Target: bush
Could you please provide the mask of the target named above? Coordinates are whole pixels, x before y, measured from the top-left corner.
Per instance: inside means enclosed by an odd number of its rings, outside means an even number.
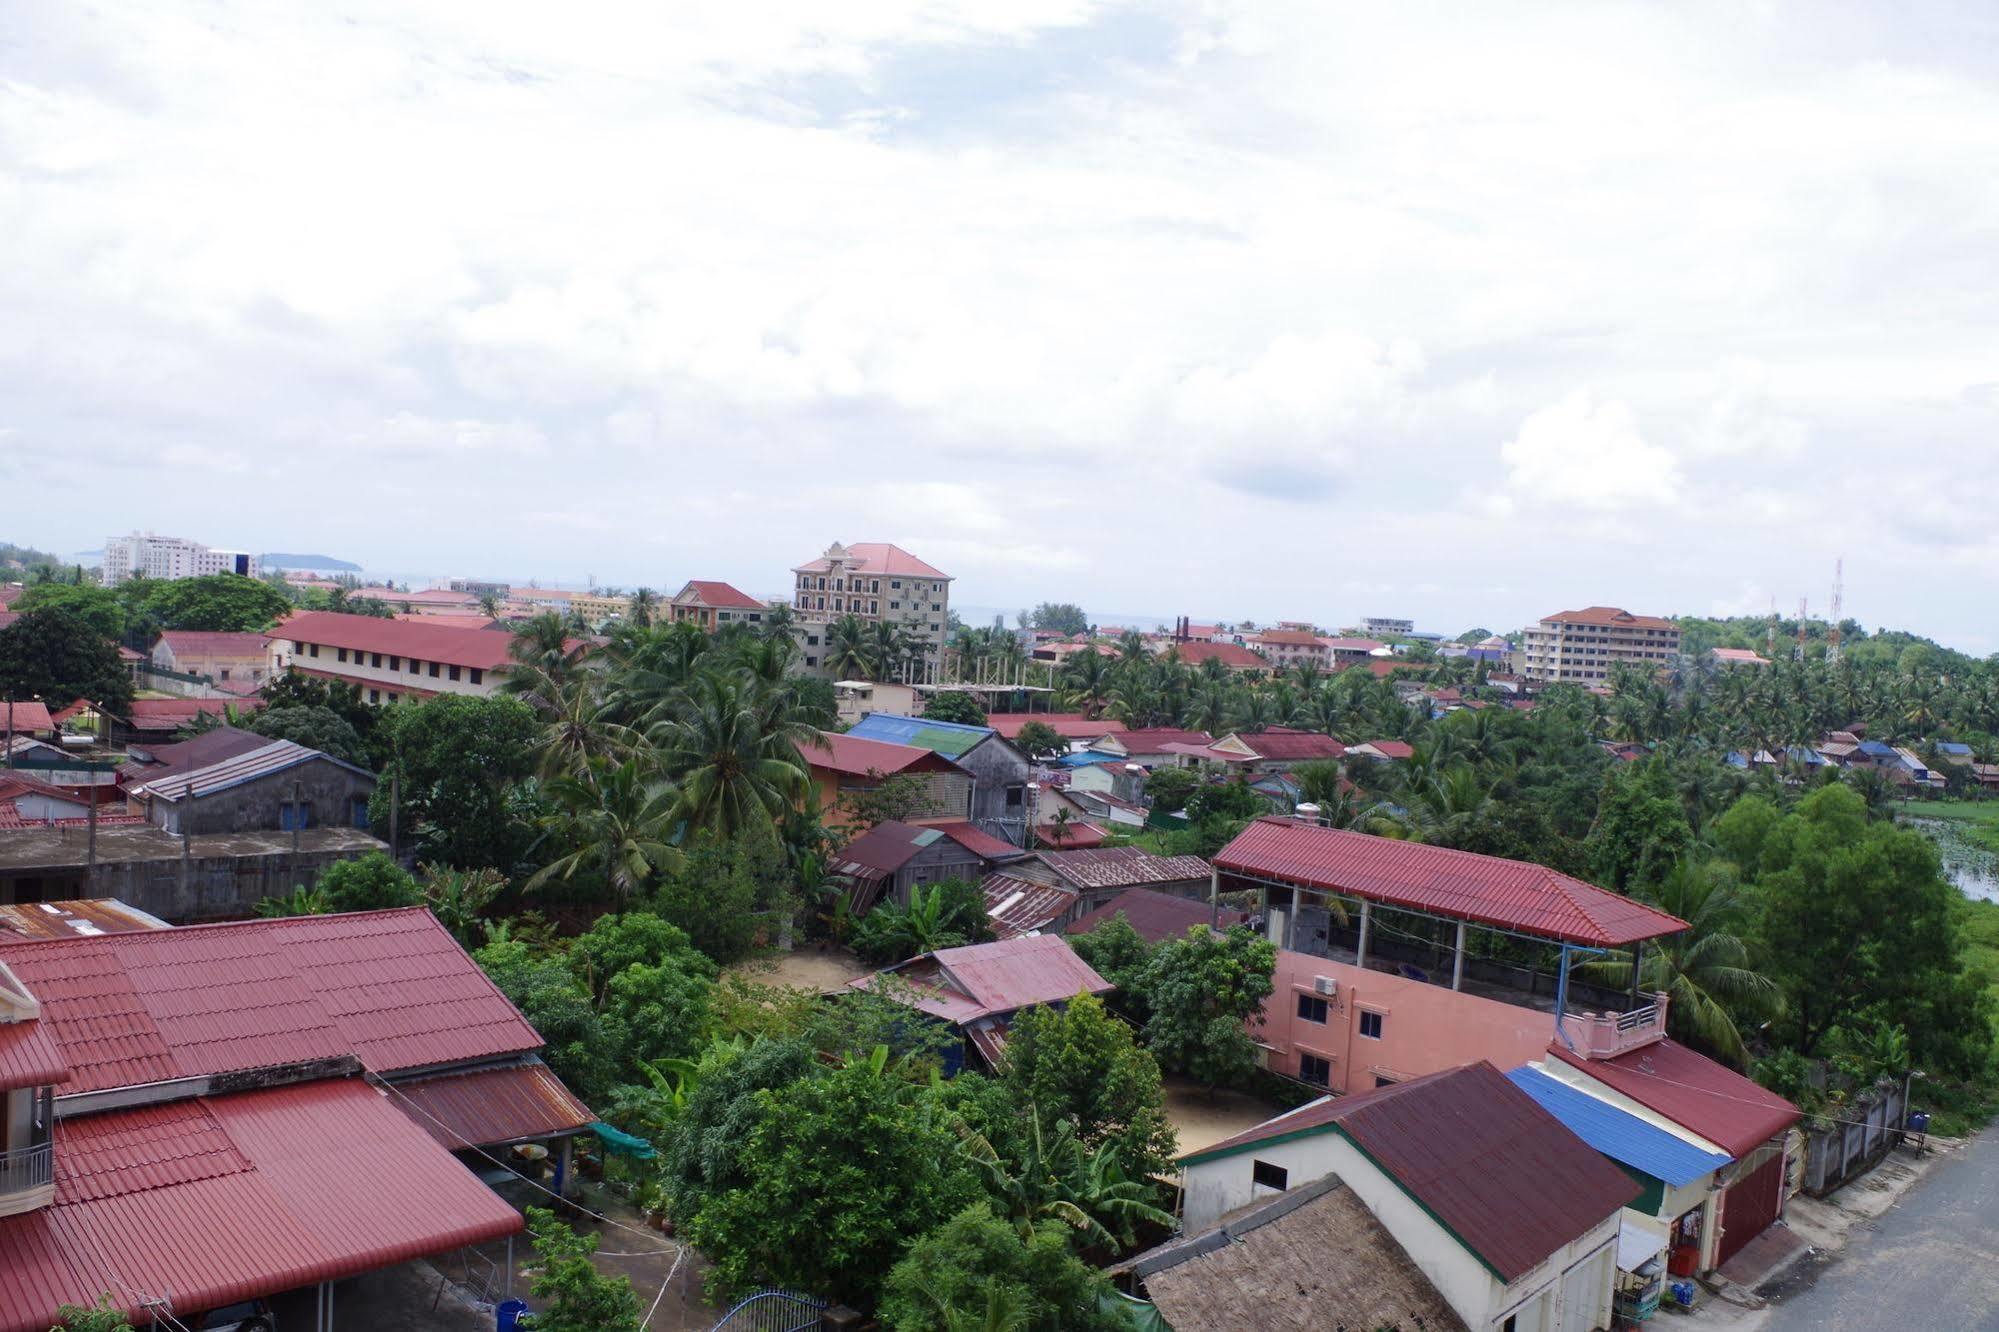
[[[350,912],[405,907],[421,904],[423,896],[415,878],[389,858],[385,852],[375,851],[356,859],[333,863],[322,871],[315,884],[316,889],[325,894],[330,909],[335,912]]]
[[[1104,1275],[1075,1256],[1059,1224],[1045,1221],[1025,1236],[982,1203],[967,1208],[916,1242],[889,1274],[879,1311],[883,1324],[897,1332],[954,1332],[963,1328],[1013,1328],[1025,1332],[1129,1332],[1131,1324],[1114,1306],[1104,1306],[1112,1288]]]
[[[547,1209],[529,1208],[526,1216],[541,1270],[531,1284],[530,1293],[547,1303],[533,1319],[537,1332],[640,1332],[642,1324],[639,1301],[627,1277],[601,1275],[589,1258],[599,1246],[596,1236],[580,1236]]]

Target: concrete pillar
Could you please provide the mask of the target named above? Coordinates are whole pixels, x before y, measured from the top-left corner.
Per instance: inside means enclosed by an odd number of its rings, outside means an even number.
[[[1461,990],[1464,970],[1467,932],[1466,922],[1459,920],[1456,925],[1452,980],[1453,991]]]
[[[1210,887],[1211,917],[1211,928],[1219,929],[1219,870],[1211,866]]]
[[[1371,901],[1362,900],[1357,945],[1357,967],[1365,970],[1367,963],[1371,923]]]
[[[1294,885],[1292,889],[1289,911],[1286,922],[1286,938],[1282,946],[1288,950],[1295,951],[1298,931],[1298,918],[1302,897],[1302,890]]]

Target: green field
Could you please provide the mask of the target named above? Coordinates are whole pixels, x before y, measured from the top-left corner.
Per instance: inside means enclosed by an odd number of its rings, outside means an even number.
[[[1956,825],[1966,841],[1985,850],[1999,852],[1999,800],[1951,800],[1896,801],[1892,807],[1898,815],[1910,818],[1945,821]]]

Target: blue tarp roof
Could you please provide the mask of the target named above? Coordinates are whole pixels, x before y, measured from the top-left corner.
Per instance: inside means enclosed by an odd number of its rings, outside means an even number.
[[[1598,1099],[1557,1078],[1528,1066],[1509,1071],[1508,1077],[1554,1117],[1601,1154],[1676,1187],[1688,1184],[1731,1161],[1728,1155],[1703,1150],[1625,1110]]]
[[[1063,755],[1056,761],[1058,766],[1069,767],[1077,767],[1100,763],[1115,763],[1124,761],[1120,756],[1102,751],[1086,750]]]
[[[950,758],[957,758],[996,732],[989,728],[871,712],[846,733],[859,738],[923,748]]]

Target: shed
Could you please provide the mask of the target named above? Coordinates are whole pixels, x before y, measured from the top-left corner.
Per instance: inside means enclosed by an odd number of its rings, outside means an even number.
[[[154,825],[170,833],[206,834],[334,826],[368,827],[368,801],[376,786],[376,777],[364,769],[288,740],[274,740],[254,749],[162,777],[149,779],[129,789],[129,799]]]
[[[859,915],[885,896],[900,905],[907,905],[912,887],[956,878],[977,882],[996,863],[990,856],[971,849],[940,827],[926,827],[890,820],[876,825],[834,854],[829,865],[830,874],[848,883],[850,908]]]

